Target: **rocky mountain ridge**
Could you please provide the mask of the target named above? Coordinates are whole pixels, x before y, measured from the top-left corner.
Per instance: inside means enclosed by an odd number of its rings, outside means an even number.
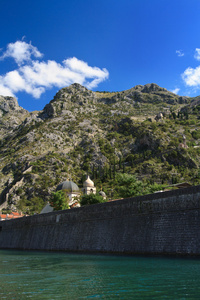
[[[197,169],[199,162],[196,154],[192,156],[187,149],[177,149],[182,140],[183,133],[187,135],[188,141],[193,142],[194,138],[189,133],[185,132],[188,126],[184,114],[180,112],[191,108],[192,99],[178,96],[155,84],[139,85],[123,92],[94,92],[76,83],[68,87],[61,89],[43,110],[30,113],[19,106],[16,99],[11,97],[0,97],[0,178],[1,202],[5,207],[21,209],[23,211],[38,211],[54,190],[57,184],[70,176],[77,182],[81,182],[83,175],[87,173],[100,174],[99,185],[104,181],[103,175],[109,167],[113,168],[115,163],[121,160],[129,173],[133,173],[147,180],[154,180],[159,177],[158,181],[169,181],[175,172],[178,180],[186,179],[178,168],[179,160],[187,169]],[[177,120],[172,118],[180,113],[183,118],[176,127]],[[195,139],[196,144],[198,148],[198,139]],[[198,102],[193,106],[198,108]],[[154,118],[160,116],[156,122]],[[171,153],[176,150],[176,155]]]

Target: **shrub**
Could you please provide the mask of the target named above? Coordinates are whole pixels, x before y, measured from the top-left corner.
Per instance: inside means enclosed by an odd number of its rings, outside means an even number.
[[[94,194],[90,194],[88,195],[83,195],[81,198],[80,202],[81,206],[85,205],[89,205],[94,204],[102,203],[106,202],[105,198],[104,200],[102,196]]]
[[[55,210],[64,210],[69,208],[69,204],[68,203],[69,199],[67,195],[64,191],[60,190],[61,191],[58,191],[52,194],[51,201],[50,199],[50,204],[54,209]]]
[[[200,130],[196,130],[192,132],[192,137],[195,139],[199,139],[200,137]]]

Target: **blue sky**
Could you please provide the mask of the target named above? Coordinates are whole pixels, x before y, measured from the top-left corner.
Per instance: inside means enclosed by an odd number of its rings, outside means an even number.
[[[0,94],[16,96],[20,105],[30,111],[42,109],[53,97],[58,90],[74,82],[78,82],[93,90],[120,91],[128,89],[139,84],[155,83],[180,95],[195,96],[200,94],[200,0],[83,0],[37,0],[31,1],[17,0],[0,0],[0,25],[1,29],[0,40]]]

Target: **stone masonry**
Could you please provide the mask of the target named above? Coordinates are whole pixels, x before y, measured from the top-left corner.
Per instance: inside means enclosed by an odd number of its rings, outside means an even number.
[[[42,250],[76,251],[87,252],[96,252],[138,254],[153,254],[188,255],[200,255],[200,186],[195,186],[189,188],[161,193],[154,194],[94,205],[62,211],[28,217],[24,217],[19,219],[0,222],[0,248]]]

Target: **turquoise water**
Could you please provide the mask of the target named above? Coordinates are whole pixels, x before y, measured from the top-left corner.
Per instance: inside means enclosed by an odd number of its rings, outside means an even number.
[[[151,257],[135,257],[100,255],[93,255],[58,253],[35,252],[0,250],[0,299],[93,299],[91,298],[101,299],[200,299],[200,259],[183,259]]]

